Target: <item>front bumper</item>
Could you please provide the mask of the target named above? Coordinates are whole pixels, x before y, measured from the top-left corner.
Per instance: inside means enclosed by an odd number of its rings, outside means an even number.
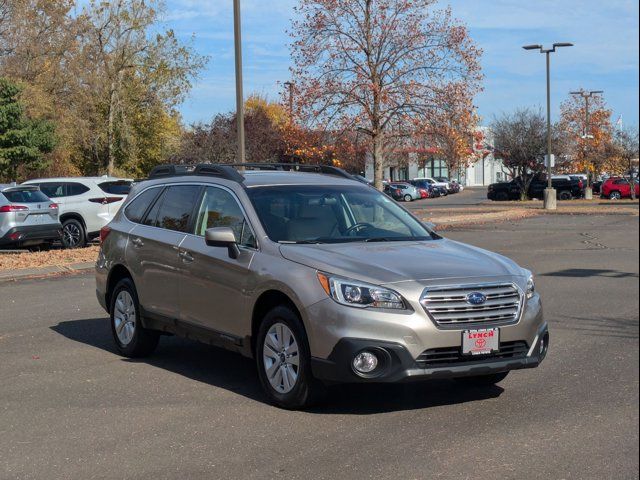
[[[421,356],[416,360],[403,345],[397,343],[351,338],[340,340],[327,359],[312,358],[312,370],[315,377],[326,382],[347,383],[391,383],[422,380],[436,378],[453,378],[485,375],[520,369],[537,367],[545,358],[549,347],[549,329],[545,323],[538,332],[531,346],[527,345],[526,350],[520,353],[514,349],[506,347],[503,354],[499,353],[490,355],[475,357],[461,357],[451,363],[428,366]],[[356,354],[363,351],[374,352],[380,361],[380,366],[371,374],[365,375],[357,373],[352,367],[352,361]]]
[[[36,245],[45,242],[59,240],[61,233],[61,224],[52,224],[25,226],[14,227],[8,230],[0,239],[0,246],[5,246],[10,245],[19,246]]]

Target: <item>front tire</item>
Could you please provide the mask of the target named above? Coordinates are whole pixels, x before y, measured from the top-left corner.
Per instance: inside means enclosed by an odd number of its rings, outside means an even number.
[[[619,200],[622,198],[621,193],[617,191],[614,191],[610,193],[609,198],[611,200]]]
[[[301,409],[309,406],[319,399],[324,390],[320,382],[313,377],[311,369],[311,358],[306,334],[298,315],[288,307],[283,305],[274,308],[266,314],[260,326],[256,341],[256,360],[260,382],[271,403],[279,407],[287,409]]]
[[[130,278],[125,278],[118,282],[111,295],[110,314],[112,333],[117,349],[121,355],[132,358],[138,358],[148,356],[156,349],[159,339],[159,333],[144,328],[140,320],[140,307],[135,286]]]
[[[508,376],[509,372],[504,372],[486,375],[465,377],[460,377],[455,379],[456,381],[470,386],[477,387],[487,387],[492,386],[502,381]]]
[[[407,194],[405,195],[404,196],[404,201],[406,202],[410,202],[414,199],[413,198],[411,195]]]
[[[570,191],[561,191],[559,194],[559,199],[564,201],[571,200],[573,197]]]

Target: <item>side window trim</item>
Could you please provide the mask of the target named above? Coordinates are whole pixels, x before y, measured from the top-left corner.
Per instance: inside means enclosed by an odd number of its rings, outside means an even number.
[[[194,236],[203,240],[203,237],[194,232],[197,225],[197,215],[204,199],[207,188],[216,188],[224,191],[228,193],[238,205],[242,213],[244,220],[244,225],[248,226],[253,236],[256,245],[253,247],[246,245],[238,244],[238,247],[256,251],[260,250],[259,242],[256,233],[256,231],[248,217],[246,210],[236,194],[230,189],[222,185],[210,183],[210,184],[201,184],[202,189],[201,190],[199,199],[196,203],[194,210],[192,221],[195,222],[191,225],[187,235]],[[244,230],[245,226],[243,226],[243,234]]]

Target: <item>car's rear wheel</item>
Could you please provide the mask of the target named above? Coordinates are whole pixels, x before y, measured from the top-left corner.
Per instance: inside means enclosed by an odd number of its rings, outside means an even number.
[[[71,249],[84,247],[86,244],[86,234],[83,226],[81,222],[75,219],[67,219],[62,224],[62,234],[61,241],[64,248]]]
[[[477,376],[461,377],[454,379],[457,381],[464,384],[472,386],[481,387],[491,386],[501,382],[508,376],[509,372],[504,372],[486,375]]]
[[[610,193],[609,198],[611,200],[620,200],[622,197],[620,192],[618,191],[614,191]]]
[[[152,353],[158,345],[159,333],[143,328],[140,319],[140,308],[136,290],[132,280],[126,277],[125,279],[120,280],[112,292],[110,310],[112,334],[119,352],[124,356],[133,358],[146,356]]]
[[[559,194],[559,199],[564,201],[573,199],[572,198],[572,196],[571,192],[567,191],[561,191]]]
[[[407,194],[405,196],[404,194],[404,198],[403,196],[405,202],[410,202],[414,199],[413,198],[411,195]]]
[[[306,334],[298,315],[287,306],[278,306],[267,313],[260,325],[256,341],[256,359],[260,381],[265,392],[272,403],[280,407],[288,409],[301,409],[309,406],[320,398],[324,389],[320,382],[313,377],[311,369],[309,348]]]

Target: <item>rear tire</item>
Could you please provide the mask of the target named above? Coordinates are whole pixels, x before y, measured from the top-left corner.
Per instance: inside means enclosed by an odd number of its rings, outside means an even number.
[[[159,339],[159,333],[143,328],[140,318],[140,307],[136,289],[131,279],[125,278],[118,282],[111,295],[110,316],[112,333],[117,349],[121,355],[131,358],[138,358],[148,356],[156,349]]]
[[[405,196],[404,194],[404,198],[403,196],[405,202],[411,202],[413,199],[411,195],[407,194]]]
[[[564,201],[571,200],[573,197],[570,191],[561,191],[559,194],[559,199]]]
[[[302,409],[308,407],[321,399],[325,390],[323,385],[313,377],[311,369],[311,358],[306,334],[301,321],[296,313],[287,306],[283,305],[274,308],[266,314],[259,328],[256,340],[256,360],[260,382],[270,402],[279,407],[286,409]],[[283,377],[287,377],[286,383]]]
[[[611,200],[619,200],[622,198],[621,193],[617,191],[614,191],[610,193],[609,198]]]
[[[67,249],[80,248],[84,247],[86,244],[86,233],[84,227],[81,222],[75,219],[67,219],[62,224],[62,233],[61,240],[63,247]]]
[[[492,386],[504,380],[508,376],[509,372],[504,372],[486,375],[454,378],[456,381],[470,386],[479,387],[485,387]]]

